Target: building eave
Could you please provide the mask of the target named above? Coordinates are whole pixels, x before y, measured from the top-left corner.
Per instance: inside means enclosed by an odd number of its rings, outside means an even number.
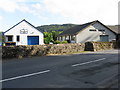
[[[16,24],[12,27],[4,32],[3,31],[4,34],[12,29],[24,21],[34,28],[40,32],[36,27],[24,19],[23,20]],[[41,31],[41,33],[42,33],[42,32]]]

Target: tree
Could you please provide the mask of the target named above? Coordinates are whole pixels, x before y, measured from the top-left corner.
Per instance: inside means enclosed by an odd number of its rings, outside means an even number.
[[[49,44],[49,43],[54,41],[53,38],[53,37],[52,33],[46,32],[44,32],[44,42],[45,44]]]
[[[50,42],[54,43],[57,39],[57,37],[61,32],[56,31],[52,31],[50,32],[44,32],[44,42],[45,44],[49,44]]]
[[[55,31],[50,32],[52,33],[53,39],[55,42],[57,40],[57,36],[62,32]]]

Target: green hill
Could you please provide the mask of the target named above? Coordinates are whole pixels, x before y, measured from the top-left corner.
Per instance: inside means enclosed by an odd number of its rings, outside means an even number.
[[[58,31],[63,31],[75,26],[75,24],[61,24],[63,25],[56,24],[53,24],[49,25],[45,25],[36,27],[39,31],[44,32]]]

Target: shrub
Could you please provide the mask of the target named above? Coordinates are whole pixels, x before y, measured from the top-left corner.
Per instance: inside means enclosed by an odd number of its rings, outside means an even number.
[[[62,44],[67,44],[69,42],[67,41],[62,41]]]
[[[55,43],[53,44],[67,44],[69,42],[67,41],[61,41],[57,40],[53,42]]]
[[[53,44],[61,44],[61,41],[57,40],[53,42],[55,43]]]

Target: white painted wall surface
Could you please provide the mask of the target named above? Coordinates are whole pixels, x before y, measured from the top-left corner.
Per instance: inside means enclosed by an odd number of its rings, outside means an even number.
[[[40,32],[36,29],[24,21],[22,22],[10,30],[4,34],[5,36],[9,35],[13,35],[13,42],[16,42],[16,45],[27,45],[28,41],[27,43],[27,36],[39,36],[39,44],[44,44],[43,37],[43,33]],[[28,30],[28,34],[20,34],[20,30],[22,29],[27,29]],[[16,39],[17,35],[21,36],[20,37],[20,41],[18,43]]]
[[[62,36],[62,41],[65,41],[65,36]]]
[[[69,40],[69,36],[66,36],[66,40]]]
[[[97,30],[101,29],[104,29],[105,31],[105,35],[109,35],[109,41],[111,41],[115,39],[116,39],[116,35],[108,29],[99,23],[94,23],[96,24],[92,25],[81,31],[76,35],[76,43],[83,43],[89,41],[100,41],[100,35],[102,35],[102,32]],[[96,31],[88,31],[91,29],[96,29]]]

